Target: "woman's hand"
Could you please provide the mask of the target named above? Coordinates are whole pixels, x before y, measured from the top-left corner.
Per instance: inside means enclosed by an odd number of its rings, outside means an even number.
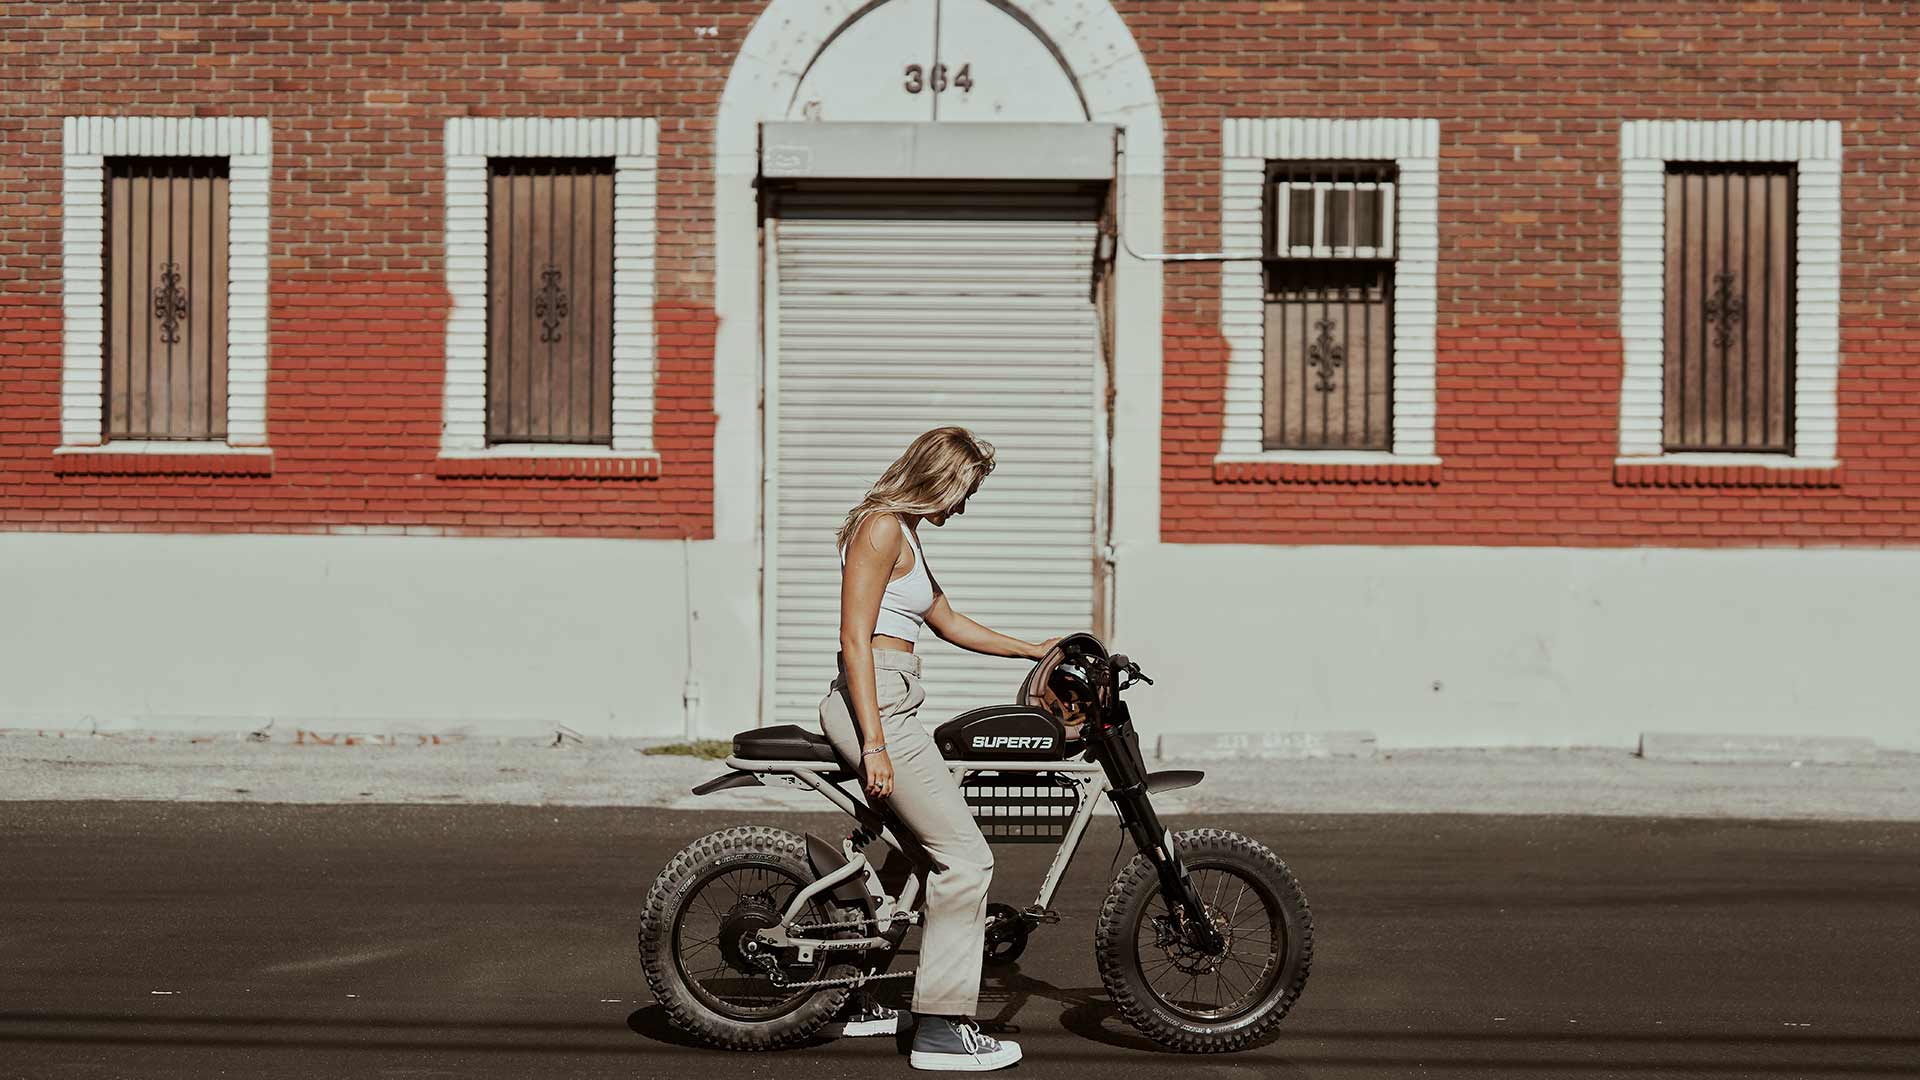
[[[884,798],[890,796],[893,789],[893,768],[886,750],[863,756],[862,763],[865,779],[865,792],[871,798]]]
[[[1032,647],[1033,651],[1028,655],[1027,659],[1040,660],[1062,639],[1060,637],[1052,637]]]

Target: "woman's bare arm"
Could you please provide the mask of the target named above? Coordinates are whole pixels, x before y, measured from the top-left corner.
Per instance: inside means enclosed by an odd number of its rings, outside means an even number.
[[[926,622],[942,640],[973,652],[996,656],[1038,659],[1044,655],[1054,639],[1038,644],[1029,643],[993,630],[954,610],[936,584],[936,595],[932,606],[927,613]]]

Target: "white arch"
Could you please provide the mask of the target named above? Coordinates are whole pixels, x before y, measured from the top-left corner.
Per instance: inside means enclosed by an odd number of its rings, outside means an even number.
[[[762,122],[783,120],[809,63],[838,30],[874,5],[873,0],[770,0],[749,33],[728,76],[717,117],[714,190],[716,343],[714,516],[716,541],[752,546],[757,534],[763,453],[758,410],[761,368],[760,254],[757,239],[758,128]],[[1045,37],[1072,74],[1093,120],[1123,126],[1122,229],[1136,252],[1162,249],[1163,127],[1150,72],[1132,35],[1108,0],[994,0]],[[1112,541],[1116,550],[1158,542],[1161,405],[1161,266],[1120,253],[1116,268],[1114,382],[1116,393]]]

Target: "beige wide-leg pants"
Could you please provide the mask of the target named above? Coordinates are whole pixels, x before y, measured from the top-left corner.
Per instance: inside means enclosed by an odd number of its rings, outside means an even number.
[[[893,792],[883,804],[911,830],[933,859],[925,891],[921,948],[911,1009],[920,1014],[971,1016],[976,1009],[982,968],[987,894],[993,867],[993,854],[963,800],[956,779],[917,717],[926,695],[920,684],[920,656],[900,650],[873,650],[879,714],[894,773]],[[846,690],[844,662],[819,710],[822,730],[844,761],[858,765],[863,747]]]

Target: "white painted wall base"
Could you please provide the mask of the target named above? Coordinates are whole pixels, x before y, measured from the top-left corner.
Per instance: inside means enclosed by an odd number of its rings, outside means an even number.
[[[1769,550],[1719,551],[1125,545],[1119,553],[1116,649],[1134,655],[1159,682],[1129,695],[1145,740],[1170,732],[1376,732],[1379,747],[1544,745],[1633,748],[1642,732],[1871,738],[1883,748],[1920,750],[1920,713],[1910,689],[1912,622],[1920,607],[1920,551]],[[371,733],[546,734],[561,724],[585,736],[677,738],[684,732],[690,598],[699,734],[722,738],[755,722],[759,681],[757,547],[754,543],[527,539],[0,534],[0,726],[243,732],[263,725]]]
[[[1914,619],[1920,611],[1920,551],[1767,549],[1731,551],[1203,546],[1129,546],[1119,557],[1115,649],[1135,656],[1159,683],[1130,694],[1137,724],[1147,738],[1174,728],[1198,731],[1374,731],[1381,747],[1549,745],[1633,748],[1641,731],[1870,737],[1883,747],[1920,750],[1920,712],[1911,686]]]
[[[264,724],[374,733],[423,731],[513,735],[551,733],[559,724],[585,735],[676,737],[684,732],[683,692],[689,663],[689,597],[700,732],[714,738],[753,725],[757,707],[757,547],[751,543],[530,539],[0,534],[0,726],[165,730],[250,730]]]

